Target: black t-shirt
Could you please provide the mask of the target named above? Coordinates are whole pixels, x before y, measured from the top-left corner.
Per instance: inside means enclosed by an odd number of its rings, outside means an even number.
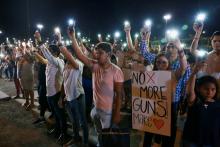
[[[183,135],[183,139],[197,144],[200,145],[211,145],[214,147],[220,147],[220,103],[219,101],[211,102],[203,102],[198,98],[197,98],[195,103],[188,109],[187,118],[184,128]]]
[[[83,69],[83,75],[82,73],[83,78],[92,79],[92,74],[91,69],[88,68],[90,67],[84,66]]]
[[[41,63],[38,63],[38,78],[39,84],[44,85],[46,85],[46,76],[45,72],[46,68],[46,65]]]

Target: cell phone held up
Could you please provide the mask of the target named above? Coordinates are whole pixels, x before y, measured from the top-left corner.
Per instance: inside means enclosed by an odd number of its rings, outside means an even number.
[[[201,50],[200,52],[199,50],[196,56],[196,61],[199,62],[205,62],[208,56],[208,52]]]
[[[71,33],[74,32],[75,28],[75,26],[74,25],[70,25],[69,24],[68,29]]]
[[[203,26],[203,22],[199,21],[195,21],[194,23],[195,27],[200,28]]]

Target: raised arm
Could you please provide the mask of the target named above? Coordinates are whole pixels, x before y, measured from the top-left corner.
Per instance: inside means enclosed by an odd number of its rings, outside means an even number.
[[[181,47],[181,44],[179,39],[177,39],[174,43],[174,44],[176,47],[178,51],[178,58],[180,65],[180,66],[175,72],[175,76],[176,74],[177,79],[180,79],[184,74],[187,68],[187,61],[184,51]]]
[[[88,57],[91,52],[91,49],[85,47],[85,46],[82,41],[79,46],[80,46],[82,51],[84,54],[85,55]]]
[[[149,46],[150,32],[146,32],[143,28],[141,31],[141,38],[142,40],[140,46],[140,51],[142,55],[145,59],[146,60],[152,64],[153,64],[153,63],[155,59],[156,55],[151,53],[148,51],[149,47],[148,44]]]
[[[41,45],[40,47],[41,51],[46,59],[48,60],[48,62],[57,66],[59,65],[58,61],[57,60],[46,47],[47,46]]]
[[[79,67],[78,63],[76,61],[70,52],[68,51],[66,47],[62,46],[59,47],[59,48],[61,52],[65,57],[71,64],[75,69],[78,69]]]
[[[196,98],[195,89],[196,75],[205,65],[206,67],[206,63],[202,62],[204,63],[196,63],[196,64],[193,69],[192,73],[187,83],[187,89],[186,89],[188,105],[191,106],[193,104],[194,104]]]
[[[75,31],[71,32],[68,30],[68,33],[69,37],[72,41],[72,45],[75,52],[79,60],[80,60],[87,66],[91,68],[92,68],[93,64],[93,60],[84,55],[84,54],[81,49],[76,39],[75,35]]]
[[[197,53],[198,45],[200,38],[200,37],[202,33],[203,28],[203,24],[200,26],[196,24],[195,25],[194,23],[193,28],[196,33],[194,37],[190,48],[190,52],[194,55],[198,54]]]
[[[36,58],[37,58],[40,63],[44,64],[48,64],[48,60],[41,56],[38,52],[34,51],[34,54]]]
[[[135,50],[135,48],[134,48],[131,36],[130,32],[131,30],[131,26],[129,25],[130,26],[126,26],[125,25],[124,30],[126,34],[126,39],[128,46],[129,49],[131,50]]]
[[[40,63],[44,64],[48,64],[48,60],[43,57],[43,56],[38,53],[38,46],[42,43],[41,36],[41,35],[37,30],[34,35],[35,41],[35,43],[36,47],[33,47],[32,53],[33,51],[33,53]]]

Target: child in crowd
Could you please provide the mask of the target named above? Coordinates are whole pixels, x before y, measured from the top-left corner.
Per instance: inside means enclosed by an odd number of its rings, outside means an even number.
[[[217,99],[217,94],[219,90],[219,86],[217,81],[214,77],[210,76],[204,76],[196,80],[196,75],[205,65],[206,67],[206,63],[197,63],[190,78],[188,82],[187,94],[188,106],[188,111],[187,120],[184,127],[183,136],[183,146],[186,147],[219,147],[220,143],[220,103]]]

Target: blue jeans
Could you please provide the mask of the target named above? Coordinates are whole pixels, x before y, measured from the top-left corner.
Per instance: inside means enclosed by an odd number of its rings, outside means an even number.
[[[66,106],[68,114],[71,120],[73,125],[72,124],[74,135],[75,138],[79,138],[79,134],[80,126],[80,124],[83,130],[83,143],[87,144],[88,142],[88,127],[86,118],[85,109],[85,95],[83,94],[82,93],[79,97],[71,101],[67,101]]]
[[[86,114],[87,120],[89,122],[91,122],[90,116],[91,108],[92,110],[93,96],[92,83],[92,79],[87,78],[83,77],[82,80],[83,87],[85,92],[85,98],[86,112],[85,110]]]
[[[103,146],[101,140],[102,142],[101,135],[102,129],[109,128],[111,127],[112,112],[106,112],[100,109],[94,107],[91,112],[91,117],[94,123],[96,131],[98,135],[98,146],[102,146],[101,147]]]
[[[66,134],[67,128],[65,113],[64,109],[63,109],[58,106],[58,102],[60,97],[60,92],[59,92],[53,96],[48,96],[47,98],[49,106],[52,112],[55,116],[56,121],[55,126],[55,128],[59,133]]]

